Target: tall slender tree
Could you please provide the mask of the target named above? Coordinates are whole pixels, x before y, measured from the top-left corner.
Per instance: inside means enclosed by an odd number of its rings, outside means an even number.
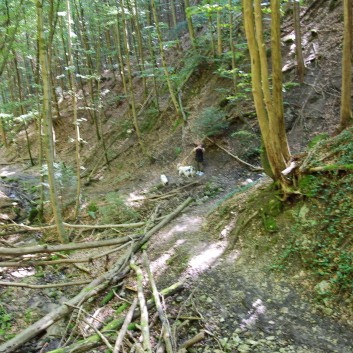
[[[43,104],[42,111],[44,119],[44,127],[45,125],[44,136],[46,157],[48,168],[48,172],[49,188],[51,204],[52,209],[60,241],[64,243],[68,242],[68,238],[64,229],[60,205],[57,194],[53,165],[54,161],[54,151],[52,131],[53,129],[52,123],[51,96],[50,68],[47,56],[47,46],[44,37],[43,3],[43,0],[36,0],[37,23],[38,33],[38,46],[42,80],[43,90]]]
[[[73,32],[71,24],[72,23],[71,16],[70,0],[66,0],[67,19],[68,39],[68,49],[69,71],[70,84],[72,100],[73,114],[73,122],[75,130],[75,148],[76,170],[76,177],[77,181],[76,188],[75,208],[74,217],[77,218],[79,212],[81,196],[81,155],[80,151],[81,147],[80,124],[78,120],[77,107],[77,93],[76,95],[75,69],[72,50],[72,34]]]

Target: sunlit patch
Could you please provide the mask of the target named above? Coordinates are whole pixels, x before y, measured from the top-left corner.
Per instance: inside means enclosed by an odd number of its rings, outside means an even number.
[[[170,253],[165,253],[159,257],[150,264],[151,270],[154,275],[160,275],[167,267],[167,261],[171,258],[172,254]]]
[[[180,233],[186,233],[190,234],[194,231],[198,231],[202,222],[202,218],[198,217],[193,217],[187,216],[180,220],[180,223],[177,224],[173,227],[167,232],[165,234],[164,238],[168,238]]]
[[[128,198],[127,198],[125,203],[127,206],[131,206],[134,207],[138,206],[137,202],[145,199],[145,197],[137,193],[131,192],[133,193],[130,193]]]
[[[210,267],[217,259],[217,258],[221,256],[224,250],[223,243],[216,243],[210,245],[207,250],[206,250],[199,255],[194,257],[189,261],[189,265],[192,270],[201,271],[203,271]]]
[[[13,277],[20,278],[31,276],[33,276],[36,272],[34,268],[20,268],[10,273]]]
[[[246,318],[243,319],[240,325],[242,329],[248,328],[254,325],[255,325],[258,320],[260,315],[262,315],[266,312],[266,308],[261,299],[257,299],[252,305],[252,309],[249,310]]]
[[[5,168],[1,169],[0,177],[6,177],[11,176],[16,174],[16,171],[11,171],[6,169],[8,168]]]
[[[154,261],[151,264],[151,269],[152,271],[155,275],[159,275],[164,272],[167,268],[167,262],[174,254],[174,249],[179,246],[183,244],[187,240],[183,239],[178,239],[175,244],[173,248],[169,253],[166,253],[162,255]]]
[[[229,235],[234,228],[236,223],[236,219],[232,219],[223,229],[220,234],[220,235],[222,239],[228,238]]]
[[[183,244],[183,242],[184,244],[186,240],[184,239],[178,239],[176,242],[175,246],[179,246]]]

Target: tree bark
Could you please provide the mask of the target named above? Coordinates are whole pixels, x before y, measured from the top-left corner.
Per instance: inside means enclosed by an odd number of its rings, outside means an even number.
[[[344,12],[344,38],[343,43],[342,66],[342,82],[341,95],[340,118],[340,129],[341,131],[348,127],[352,122],[351,100],[351,96],[352,76],[351,78],[352,70],[352,39],[353,35],[352,32],[352,0],[343,0]]]
[[[54,146],[52,133],[53,129],[52,121],[51,100],[50,75],[50,71],[47,58],[46,45],[44,39],[44,32],[42,8],[43,4],[42,0],[36,0],[37,15],[38,37],[39,56],[42,76],[43,90],[43,107],[42,111],[44,119],[45,131],[46,158],[48,167],[49,191],[50,193],[51,205],[60,241],[65,244],[68,240],[63,224],[61,211],[58,198],[58,194],[56,189],[53,164],[54,160]]]
[[[294,28],[295,36],[295,49],[297,64],[297,73],[299,77],[300,82],[303,83],[304,81],[305,66],[303,56],[302,50],[300,20],[300,5],[299,1],[295,0],[294,0],[293,5]]]

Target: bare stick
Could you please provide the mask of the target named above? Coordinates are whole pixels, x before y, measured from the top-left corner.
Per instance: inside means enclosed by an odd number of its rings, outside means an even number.
[[[87,320],[88,319],[83,318],[83,320],[91,329],[95,331],[95,332],[101,339],[106,345],[108,348],[108,349],[112,350],[113,348],[109,341],[106,338],[94,325]],[[100,322],[98,323],[103,323],[95,317],[83,309],[82,306],[77,306],[66,303],[66,304],[74,309],[76,309],[79,311],[78,314],[77,318],[78,320],[80,316],[82,312],[83,313],[87,316],[89,316],[94,320]]]
[[[230,152],[218,144],[214,141],[207,137],[206,139],[213,143],[214,144],[219,148],[238,161],[239,163],[244,165],[249,168],[253,171],[263,171],[263,168],[254,166],[241,159]]]
[[[125,336],[126,332],[131,321],[133,317],[134,312],[138,302],[138,300],[139,299],[135,298],[126,316],[123,324],[119,332],[119,334],[116,340],[116,342],[114,348],[113,353],[119,353],[120,347],[122,345],[124,336]]]
[[[141,314],[141,330],[143,338],[143,347],[146,353],[152,353],[152,349],[150,339],[149,327],[148,322],[148,310],[147,310],[145,298],[143,292],[143,274],[141,269],[133,263],[130,264],[130,265],[132,269],[136,272],[137,278],[138,297]]]
[[[153,296],[158,314],[163,326],[163,338],[165,342],[166,348],[167,353],[172,353],[174,352],[172,340],[171,329],[166,315],[164,311],[159,297],[159,293],[151,271],[149,261],[146,252],[143,252],[143,258],[146,271],[148,275],[149,280],[152,290]]]
[[[186,349],[199,342],[204,339],[205,335],[205,333],[206,332],[202,331],[196,335],[192,338],[183,343],[180,347],[180,348],[179,352],[183,352],[183,349]]]
[[[6,282],[0,281],[0,286],[19,287],[37,289],[56,288],[63,287],[79,285],[86,284],[91,282],[91,280],[83,280],[81,281],[71,282],[42,285],[33,285],[24,283],[16,282]]]

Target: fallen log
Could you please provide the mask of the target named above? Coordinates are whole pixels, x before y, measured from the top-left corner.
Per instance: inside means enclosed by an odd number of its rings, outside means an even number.
[[[75,297],[68,301],[69,307],[68,305],[63,304],[33,324],[28,327],[20,333],[0,346],[0,353],[11,353],[28,341],[47,329],[51,325],[71,312],[72,308],[70,306],[77,306],[106,288],[110,282],[119,280],[125,277],[129,270],[129,260],[132,254],[138,251],[151,237],[155,233],[169,222],[194,200],[190,197],[181,204],[181,205],[154,227],[150,230],[139,240],[134,243],[129,251],[119,258],[114,266],[110,270],[94,280],[80,291]]]

